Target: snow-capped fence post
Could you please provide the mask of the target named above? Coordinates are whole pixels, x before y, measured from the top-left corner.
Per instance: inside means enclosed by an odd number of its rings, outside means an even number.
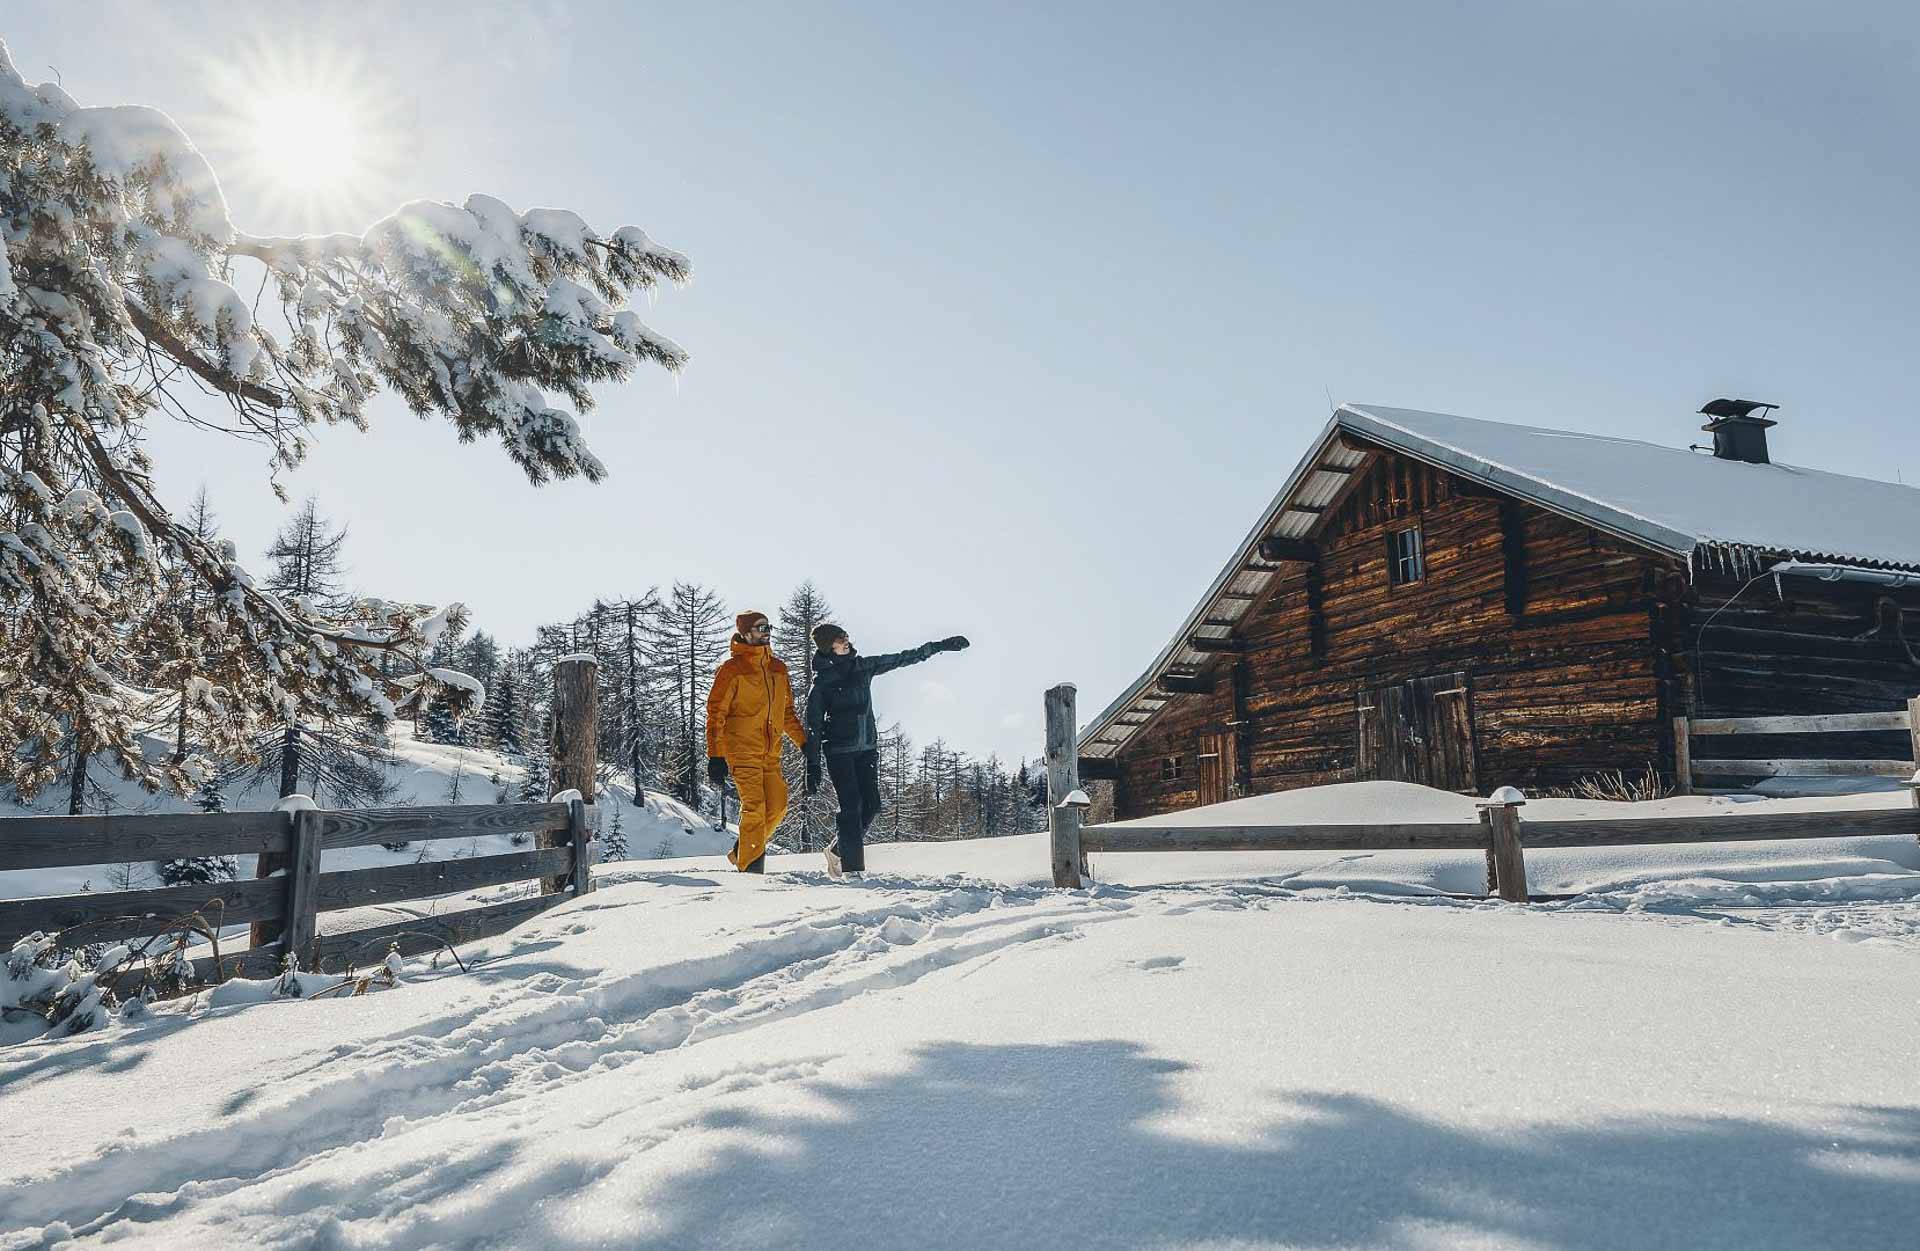
[[[1521,836],[1519,808],[1525,803],[1523,794],[1514,787],[1500,787],[1485,800],[1477,803],[1482,821],[1490,827],[1489,857],[1492,879],[1489,883],[1489,895],[1496,891],[1504,901],[1526,903],[1529,899]]]
[[[1045,746],[1048,775],[1048,801],[1053,881],[1056,887],[1081,887],[1085,868],[1080,836],[1082,809],[1062,805],[1068,796],[1079,789],[1076,736],[1076,687],[1065,682],[1049,689],[1045,696]]]
[[[550,783],[554,793],[576,790],[584,802],[596,794],[599,713],[597,661],[591,655],[579,654],[561,658],[554,664],[553,730]],[[571,821],[566,831],[542,831],[535,840],[538,847],[559,846],[562,838],[572,839],[576,863],[589,852],[584,822],[575,830]],[[567,890],[573,880],[573,873],[542,879],[542,894],[555,894]]]
[[[321,869],[322,838],[318,824],[318,813],[310,808],[292,811],[291,845],[288,865],[284,951],[294,957],[301,969],[313,969],[317,933],[318,887]]]

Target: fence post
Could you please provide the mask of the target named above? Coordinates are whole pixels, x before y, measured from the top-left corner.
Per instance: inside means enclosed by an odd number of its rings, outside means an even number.
[[[1081,887],[1084,864],[1080,842],[1081,810],[1061,806],[1062,801],[1078,787],[1076,729],[1076,688],[1069,682],[1048,689],[1045,696],[1045,744],[1048,775],[1048,803],[1053,883],[1057,887]]]
[[[321,866],[321,842],[317,821],[318,813],[310,809],[293,812],[286,901],[285,952],[293,956],[301,969],[313,969],[317,929],[317,889]]]
[[[1691,762],[1689,717],[1676,715],[1673,719],[1675,750],[1675,787],[1678,794],[1686,795],[1693,794]]]
[[[583,800],[576,799],[569,803],[568,833],[572,851],[572,891],[577,896],[592,891],[590,832],[586,815],[586,805]]]
[[[1911,750],[1915,762],[1916,770],[1920,770],[1920,695],[1907,701]]]
[[[1916,809],[1920,809],[1920,769],[1917,769],[1910,779],[1902,785],[1908,789],[1912,803]],[[1916,840],[1920,842],[1920,834],[1916,834]]]
[[[595,798],[598,755],[598,666],[593,656],[575,655],[560,659],[554,666],[553,733],[550,785],[552,795],[570,789],[578,791],[586,803]],[[542,894],[562,893],[573,883],[573,874],[542,878]],[[559,839],[575,837],[570,818],[568,831],[541,831],[535,840],[538,847],[559,846]]]
[[[1479,804],[1483,820],[1490,828],[1489,856],[1495,887],[1503,901],[1526,903],[1529,899],[1521,837],[1519,808],[1525,803],[1523,794],[1514,787],[1501,787]]]

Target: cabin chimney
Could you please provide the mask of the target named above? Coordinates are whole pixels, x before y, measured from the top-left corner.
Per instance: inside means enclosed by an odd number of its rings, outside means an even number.
[[[1713,435],[1713,455],[1718,459],[1760,464],[1769,464],[1766,430],[1778,423],[1755,412],[1778,409],[1777,405],[1756,401],[1721,398],[1707,403],[1699,412],[1711,419],[1701,428]]]

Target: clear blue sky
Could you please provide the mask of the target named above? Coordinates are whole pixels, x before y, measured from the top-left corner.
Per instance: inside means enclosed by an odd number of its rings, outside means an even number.
[[[870,652],[962,630],[976,647],[884,681],[877,702],[921,740],[1034,755],[1043,688],[1072,679],[1090,717],[1157,653],[1326,417],[1329,397],[1688,443],[1701,402],[1725,393],[1782,403],[1775,457],[1851,473],[1919,482],[1915,276],[1920,273],[1920,48],[1913,5],[1571,4],[529,6],[476,16],[478,6],[92,5],[12,4],[2,33],[28,78],[59,77],[83,103],[151,102],[181,119],[223,173],[237,221],[256,232],[361,228],[384,206],[483,190],[515,204],[575,207],[603,231],[630,221],[694,258],[695,285],[662,297],[647,318],[694,355],[682,380],[653,373],[605,394],[589,428],[611,481],[531,489],[499,453],[384,405],[371,436],[329,431],[289,487],[350,522],[356,582],[393,597],[467,600],[483,626],[511,642],[590,601],[688,577],[769,613],[801,577],[814,578]],[[351,77],[388,143],[359,209],[327,219],[246,177],[245,82],[271,50]],[[230,532],[257,553],[280,518],[253,451],[161,430],[156,450],[176,502],[204,477]]]

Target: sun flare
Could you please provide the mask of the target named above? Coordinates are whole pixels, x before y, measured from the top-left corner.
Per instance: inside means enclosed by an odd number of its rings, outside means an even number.
[[[342,93],[318,89],[279,90],[262,96],[255,105],[252,128],[255,156],[266,176],[288,190],[315,190],[349,183],[358,172],[361,124],[349,99]]]

